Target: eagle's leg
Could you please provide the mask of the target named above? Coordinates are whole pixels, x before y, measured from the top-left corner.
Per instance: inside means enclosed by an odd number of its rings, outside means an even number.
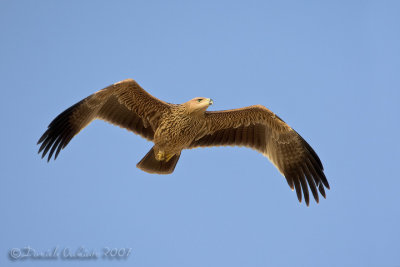
[[[167,154],[165,158],[166,163],[167,162],[176,154]]]
[[[156,159],[159,161],[163,161],[167,162],[176,154],[167,154],[163,151],[159,151],[156,156]]]
[[[159,161],[163,161],[165,158],[165,152],[163,151],[158,151],[158,153],[156,155],[156,159]]]

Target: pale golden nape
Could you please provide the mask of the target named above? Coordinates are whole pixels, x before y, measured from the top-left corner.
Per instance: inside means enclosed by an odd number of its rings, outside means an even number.
[[[325,188],[330,189],[329,184],[325,176],[323,166],[317,154],[303,138],[287,124],[271,111],[263,106],[257,105],[236,109],[220,111],[205,111],[214,102],[209,98],[198,97],[180,105],[167,103],[152,96],[143,89],[133,79],[127,79],[105,88],[91,95],[72,106],[60,114],[49,124],[48,128],[39,140],[39,153],[42,153],[42,159],[48,152],[48,162],[54,154],[54,160],[61,150],[66,147],[73,137],[95,119],[101,119],[131,131],[153,142],[154,145],[142,160],[136,166],[149,173],[168,174],[173,172],[183,149],[189,149],[199,147],[222,146],[245,146],[256,150],[266,156],[286,179],[289,186],[296,191],[298,199],[301,203],[303,197],[308,206],[310,197],[309,189],[318,204],[320,194],[326,198]]]

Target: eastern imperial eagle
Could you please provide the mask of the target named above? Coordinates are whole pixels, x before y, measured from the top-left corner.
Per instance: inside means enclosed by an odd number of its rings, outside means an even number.
[[[42,158],[49,152],[48,161],[54,154],[54,160],[71,139],[76,135],[94,119],[101,119],[129,130],[149,140],[154,142],[154,146],[136,166],[142,170],[150,173],[165,174],[172,173],[179,159],[182,150],[199,147],[220,146],[244,146],[252,148],[267,156],[286,179],[292,190],[296,189],[298,199],[301,203],[303,191],[305,203],[309,205],[308,185],[317,203],[319,199],[317,188],[322,196],[326,197],[324,186],[329,190],[329,185],[323,171],[323,166],[318,156],[307,142],[294,130],[280,118],[264,106],[256,105],[237,109],[221,111],[205,111],[214,102],[210,99],[198,97],[180,105],[167,103],[152,96],[143,89],[133,79],[127,79],[105,88],[80,101],[63,112],[52,121],[38,142],[40,146],[39,153],[43,151]]]

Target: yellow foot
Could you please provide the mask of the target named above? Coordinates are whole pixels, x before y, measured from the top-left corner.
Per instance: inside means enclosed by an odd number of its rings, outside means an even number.
[[[163,161],[165,158],[165,153],[163,151],[159,151],[156,156],[156,159],[159,161]]]
[[[165,152],[161,151],[159,151],[156,156],[156,159],[159,161],[164,161],[168,162],[174,155],[175,154],[166,154]]]
[[[174,155],[175,154],[167,154],[166,157],[165,161],[166,160],[167,163]]]

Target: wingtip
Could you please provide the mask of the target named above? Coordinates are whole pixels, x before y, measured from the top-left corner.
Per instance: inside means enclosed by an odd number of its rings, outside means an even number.
[[[45,139],[44,135],[42,135],[37,142],[37,145],[41,144],[44,140]]]
[[[328,182],[326,185],[325,185],[328,190],[330,190],[330,186]]]
[[[318,188],[321,195],[326,199],[326,195],[323,184],[319,184]]]

